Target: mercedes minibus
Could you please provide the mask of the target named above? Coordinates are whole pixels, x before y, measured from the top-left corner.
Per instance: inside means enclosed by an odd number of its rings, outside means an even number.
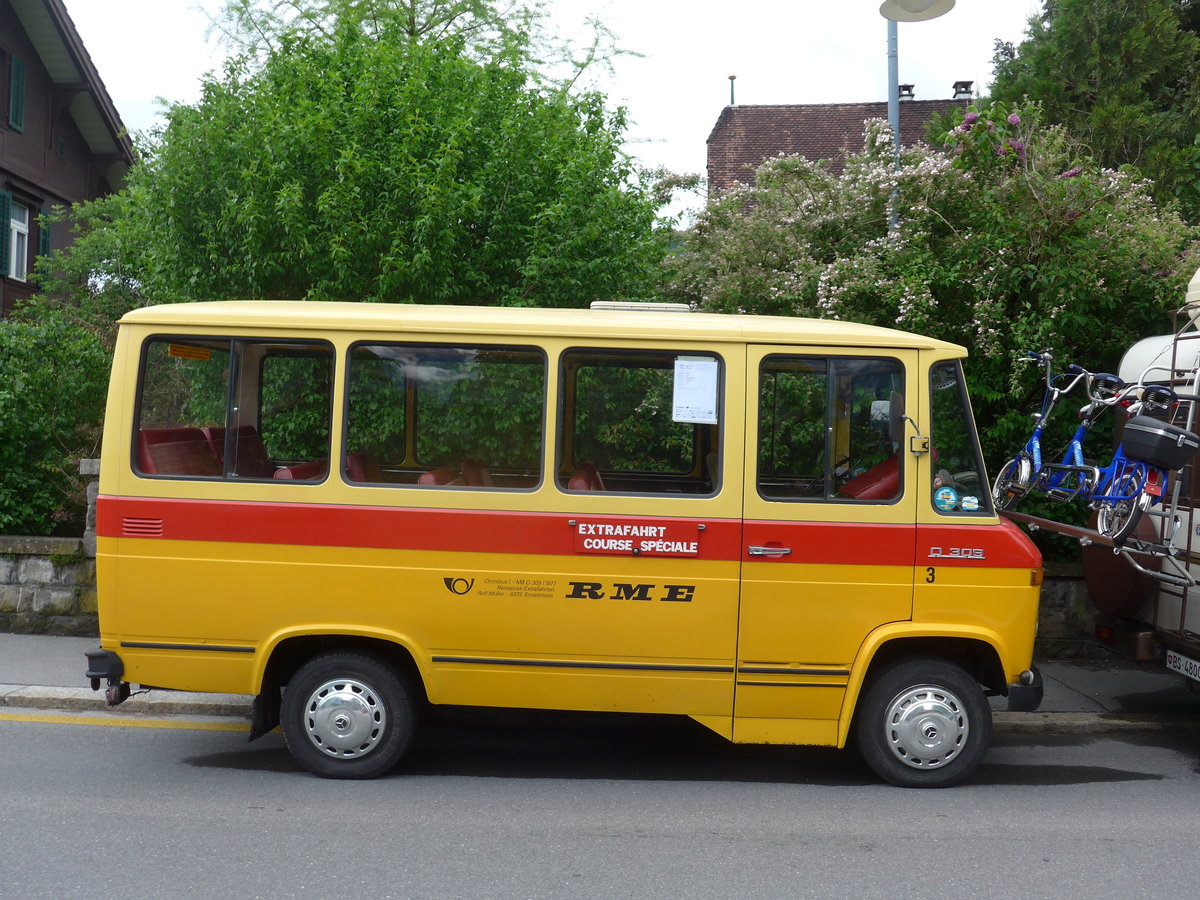
[[[89,653],[89,678],[116,705],[132,686],[253,695],[252,738],[278,726],[300,766],[326,777],[369,778],[395,768],[431,704],[685,715],[733,742],[858,747],[879,776],[899,785],[944,786],[967,779],[989,745],[992,695],[1007,695],[1011,709],[1036,709],[1042,684],[1031,663],[1043,563],[1027,537],[993,510],[962,370],[963,347],[900,331],[834,321],[709,314],[656,308],[555,310],[309,302],[221,302],[158,306],[129,312],[120,322],[107,409],[97,519],[100,648]]]

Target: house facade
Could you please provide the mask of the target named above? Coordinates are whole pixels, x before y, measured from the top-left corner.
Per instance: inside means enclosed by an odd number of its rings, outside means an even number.
[[[37,256],[68,245],[70,237],[65,227],[46,227],[38,217],[54,208],[99,197],[120,189],[134,160],[134,150],[109,96],[61,0],[0,0],[0,315],[8,315],[16,304],[34,292],[29,280]]]
[[[864,122],[871,118],[888,119],[887,102],[865,103],[727,106],[722,111],[708,139],[707,162],[710,195],[716,197],[738,184],[753,184],[755,170],[764,160],[780,155],[800,155],[812,161],[827,160],[831,172],[841,173],[845,155],[864,150]],[[954,108],[964,108],[970,103],[969,82],[959,82],[954,86],[961,99],[905,100],[900,103],[900,135],[902,144],[910,146],[924,140],[926,127],[935,114],[943,114]]]

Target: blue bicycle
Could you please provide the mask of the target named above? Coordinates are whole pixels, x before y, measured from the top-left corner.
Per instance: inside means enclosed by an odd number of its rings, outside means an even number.
[[[1097,512],[1097,530],[1119,547],[1133,534],[1142,515],[1154,505],[1162,502],[1170,472],[1183,466],[1200,445],[1200,437],[1145,413],[1164,414],[1176,400],[1169,388],[1141,383],[1126,386],[1113,374],[1093,374],[1073,364],[1065,374],[1053,375],[1051,353],[1027,353],[1027,358],[1041,362],[1045,370],[1046,390],[1040,412],[1034,415],[1035,428],[1024,449],[1002,466],[993,486],[993,500],[998,508],[1010,508],[1031,492],[1065,503],[1082,498]],[[1049,419],[1061,398],[1083,383],[1090,402],[1080,411],[1080,423],[1058,462],[1043,462],[1040,442]],[[1099,467],[1084,460],[1083,443],[1100,414],[1109,407],[1120,405],[1130,417],[1125,425],[1123,439],[1107,466]]]

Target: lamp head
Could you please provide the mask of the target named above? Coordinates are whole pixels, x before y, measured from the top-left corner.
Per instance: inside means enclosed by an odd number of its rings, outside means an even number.
[[[955,0],[884,0],[880,8],[880,13],[883,17],[893,21],[902,22],[912,22],[929,20],[943,15],[951,10],[955,4]]]

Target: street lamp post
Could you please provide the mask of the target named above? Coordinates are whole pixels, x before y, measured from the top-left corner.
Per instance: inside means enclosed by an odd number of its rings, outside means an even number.
[[[948,12],[954,7],[956,0],[884,0],[880,8],[880,13],[888,22],[888,120],[893,133],[895,162],[897,169],[900,164],[901,142],[899,102],[898,52],[898,21],[911,22],[922,21],[938,17]],[[889,205],[889,233],[894,235],[898,226],[897,200],[898,188],[894,188]]]
[[[898,59],[898,22],[912,22],[929,20],[945,14],[954,7],[956,0],[884,0],[880,8],[880,13],[888,22],[888,118],[894,137],[896,158],[898,164],[901,146],[900,133]]]

